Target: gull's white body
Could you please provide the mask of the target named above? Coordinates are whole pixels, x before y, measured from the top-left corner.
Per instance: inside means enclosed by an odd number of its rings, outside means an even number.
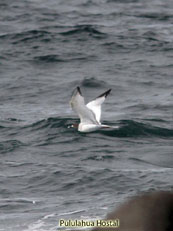
[[[78,115],[80,119],[80,122],[78,126],[78,131],[83,132],[90,132],[95,131],[102,128],[108,128],[111,126],[101,124],[100,122],[101,114],[101,105],[104,101],[108,94],[110,93],[111,89],[110,89],[98,97],[94,100],[85,105],[84,99],[82,95],[79,87],[77,87],[74,92],[71,99],[70,103],[72,108]]]

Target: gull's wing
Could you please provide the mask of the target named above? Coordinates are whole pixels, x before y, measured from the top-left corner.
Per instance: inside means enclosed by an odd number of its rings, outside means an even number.
[[[90,110],[92,110],[95,115],[96,119],[98,122],[99,123],[100,123],[101,113],[101,105],[105,100],[105,99],[108,95],[110,93],[111,89],[108,90],[99,96],[94,100],[90,102],[86,105]]]
[[[87,107],[86,107],[83,96],[82,97],[81,91],[79,87],[77,87],[74,92],[70,101],[70,104],[72,108],[78,115],[80,119],[80,122],[83,123],[94,124],[98,124],[97,120],[96,119],[95,114]]]

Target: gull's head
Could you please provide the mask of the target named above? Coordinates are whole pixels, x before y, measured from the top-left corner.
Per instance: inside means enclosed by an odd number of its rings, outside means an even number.
[[[74,128],[78,129],[78,125],[80,125],[76,123],[74,124],[73,124],[67,127],[70,128]]]
[[[71,127],[74,128],[78,129],[78,125],[80,124],[74,123],[76,124],[72,124]]]

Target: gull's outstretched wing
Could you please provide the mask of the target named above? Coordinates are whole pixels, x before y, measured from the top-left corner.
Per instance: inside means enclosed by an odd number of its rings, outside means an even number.
[[[111,89],[110,89],[108,90],[99,96],[94,100],[90,102],[86,105],[90,110],[92,110],[95,115],[96,119],[100,125],[101,111],[101,105],[105,100],[105,99],[108,95],[110,93]]]
[[[98,124],[97,120],[96,119],[95,114],[87,107],[86,107],[83,96],[82,97],[81,91],[79,87],[77,87],[74,92],[70,101],[70,104],[72,108],[78,115],[80,119],[80,122],[83,123],[94,124]]]

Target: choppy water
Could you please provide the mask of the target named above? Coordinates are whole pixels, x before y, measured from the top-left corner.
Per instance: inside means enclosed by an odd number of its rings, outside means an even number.
[[[132,0],[92,0],[62,1],[58,0],[44,1],[20,0],[13,1],[7,0],[0,3],[0,131],[0,230],[9,231],[27,231],[58,230],[58,219],[81,218],[88,219],[101,218],[126,198],[143,191],[160,190],[172,190],[173,160],[173,75],[173,0],[152,0],[148,1]],[[111,87],[112,91],[104,104],[102,118],[105,123],[120,127],[107,131],[98,131],[94,133],[82,134],[67,126],[79,121],[77,116],[73,113],[68,104],[72,91],[79,84],[88,101]]]

